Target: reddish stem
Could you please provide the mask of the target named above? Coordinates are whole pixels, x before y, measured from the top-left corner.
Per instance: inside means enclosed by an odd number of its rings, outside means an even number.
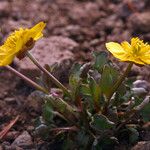
[[[10,66],[4,66],[10,71],[24,80],[29,84],[35,88],[36,89],[45,93],[45,94],[49,94],[49,92],[44,88],[39,85],[27,77],[16,70]]]
[[[9,123],[0,133],[0,139],[1,141],[4,137],[13,126],[17,121],[19,119],[19,115]]]

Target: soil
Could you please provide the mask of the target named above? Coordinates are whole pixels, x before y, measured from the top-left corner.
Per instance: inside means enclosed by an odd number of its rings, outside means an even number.
[[[87,62],[91,60],[91,52],[94,51],[106,50],[105,46],[105,42],[112,41],[116,41],[120,42],[124,40],[128,40],[134,36],[138,36],[148,43],[150,40],[150,0],[144,0],[141,1],[137,0],[33,0],[35,1],[27,0],[0,0],[0,21],[1,27],[0,38],[1,44],[10,32],[19,27],[29,27],[41,21],[45,21],[47,24],[46,28],[44,32],[45,38],[52,38],[59,36],[63,39],[68,39],[67,45],[64,44],[64,50],[68,46],[68,42],[72,43],[76,43],[76,48],[67,50],[69,54],[69,58],[73,59],[73,61],[83,62]],[[50,149],[47,146],[50,144],[43,141],[32,136],[32,132],[34,128],[35,119],[41,114],[41,106],[36,107],[31,104],[29,96],[34,90],[33,88],[29,86],[22,80],[12,74],[4,68],[0,68],[0,132],[7,125],[17,116],[20,115],[18,120],[11,129],[0,142],[0,149],[13,150],[35,149],[42,150]],[[136,66],[134,66],[132,73],[137,76],[141,77],[149,82],[150,81],[149,66],[140,68]],[[124,70],[125,65],[115,60],[116,63]],[[14,62],[12,66],[19,70],[21,67]],[[150,141],[150,136],[147,132],[147,139],[144,141]],[[120,146],[119,150],[127,148]],[[52,61],[57,61],[58,57]],[[60,47],[56,43],[56,47]],[[50,58],[52,54],[48,54]]]

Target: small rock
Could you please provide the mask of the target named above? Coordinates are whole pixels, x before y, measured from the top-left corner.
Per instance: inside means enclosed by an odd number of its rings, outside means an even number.
[[[17,146],[10,146],[4,145],[3,144],[2,149],[0,149],[1,150],[22,150],[24,149]]]
[[[149,132],[150,131],[150,124],[149,124],[149,127],[144,128],[146,129],[146,131],[144,131],[144,135],[142,136],[143,141],[150,141],[150,132]],[[147,129],[146,129],[147,128]]]
[[[15,131],[11,131],[7,133],[4,137],[5,140],[10,141],[14,140],[16,137],[17,139],[17,137],[19,134],[19,132]]]
[[[80,3],[79,5],[75,5],[72,7],[70,9],[69,17],[74,21],[78,23],[79,24],[85,25],[94,23],[99,17],[100,19],[101,13],[99,10],[99,8],[97,4],[95,3],[89,2],[87,2],[82,4]]]
[[[17,103],[15,98],[13,97],[7,97],[4,99],[7,103],[8,104],[16,104]]]
[[[133,87],[136,88],[144,88],[146,90],[150,89],[149,88],[149,83],[147,81],[143,80],[135,80],[137,81],[133,82]]]
[[[134,65],[133,64],[132,70],[132,74],[133,72],[134,76],[140,76],[143,78],[140,78],[140,80],[143,79],[148,81],[150,78],[150,73],[149,72],[150,66],[138,67],[140,66]]]
[[[150,141],[144,142],[146,141],[141,141],[143,142],[139,142],[130,150],[150,150]]]
[[[4,17],[8,16],[9,12],[9,3],[6,1],[0,1],[0,17]]]
[[[4,146],[10,146],[10,143],[5,141],[2,143],[2,146],[6,145]]]
[[[134,14],[130,16],[129,21],[129,27],[135,31],[137,31],[140,32],[138,31],[145,32],[150,32],[150,19],[149,15],[150,17],[150,12],[145,12],[141,13],[134,13]]]
[[[148,0],[144,0],[145,2],[145,6],[148,10],[150,7],[150,1]]]
[[[134,94],[139,96],[146,95],[148,92],[143,88],[132,88],[132,90]]]
[[[0,150],[2,150],[2,146],[0,144]]]
[[[41,111],[41,107],[43,103],[42,98],[42,93],[38,91],[36,91],[32,92],[28,97],[27,100],[28,106],[32,108],[33,110],[37,112]]]
[[[27,126],[27,131],[32,132],[34,130],[34,126]]]
[[[150,121],[148,122],[146,122],[143,126],[143,128],[149,131],[150,131]],[[150,134],[150,133],[149,132],[149,134]],[[149,135],[149,137],[150,137],[150,136]]]
[[[35,128],[34,135],[37,136],[37,135],[40,136],[45,136],[47,134],[48,130],[48,126],[44,124],[43,124],[39,125],[39,126]]]
[[[8,94],[7,91],[3,90],[2,90],[0,94],[0,99],[2,99]],[[2,89],[1,87],[0,89]],[[4,92],[3,93],[3,91],[4,91]]]
[[[144,0],[143,1],[135,0],[129,0],[131,1],[127,0],[125,0],[119,4],[117,10],[117,15],[121,16],[121,17],[126,19],[128,17],[134,12],[137,12],[143,10],[145,4]]]
[[[33,147],[33,144],[32,139],[28,132],[26,131],[24,131],[21,135],[17,137],[13,143],[12,142],[11,146],[17,146],[25,149],[29,149]]]

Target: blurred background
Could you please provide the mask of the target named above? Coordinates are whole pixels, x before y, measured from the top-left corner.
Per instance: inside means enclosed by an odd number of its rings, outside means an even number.
[[[36,0],[32,1],[28,0],[0,0],[0,17],[1,31],[0,36],[1,40],[11,31],[19,27],[28,27],[33,25],[40,21],[46,21],[47,25],[45,32],[47,37],[52,36],[60,36],[67,37],[78,43],[81,47],[83,49],[91,48],[97,45],[101,46],[100,42],[103,42],[111,40],[116,41],[128,40],[132,36],[139,36],[148,41],[150,38],[150,17],[149,19],[150,11],[150,1],[148,0],[92,0]]]

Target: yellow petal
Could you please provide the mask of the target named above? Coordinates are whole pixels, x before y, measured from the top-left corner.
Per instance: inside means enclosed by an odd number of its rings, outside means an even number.
[[[141,47],[140,52],[141,57],[142,55],[146,55],[150,56],[150,46],[148,45],[143,45],[145,46]]]
[[[127,53],[126,52],[121,45],[115,42],[108,42],[110,43],[106,43],[106,47],[108,50],[109,51],[117,58],[121,60],[122,61],[126,61]]]
[[[137,45],[138,42],[140,42],[140,39],[136,37],[137,38],[132,38],[131,41],[131,46],[133,46],[133,47]]]
[[[15,54],[10,54],[12,55],[7,55],[2,59],[0,61],[0,66],[5,66],[11,64],[15,56]]]
[[[146,56],[142,56],[141,59],[140,57],[141,61],[145,62],[145,64],[150,64],[150,55],[144,55]]]
[[[32,37],[35,41],[42,37],[43,36],[42,32],[46,25],[44,22],[41,22],[39,23],[32,28],[31,27],[30,32],[32,36]]]
[[[24,39],[23,35],[20,35],[20,39],[19,37],[18,40],[16,42],[16,52],[18,52],[23,48],[24,42],[23,37]]]
[[[122,48],[129,53],[131,53],[132,49],[131,45],[126,41],[125,41],[121,43]]]
[[[108,42],[110,43],[106,43],[106,48],[112,53],[123,54],[125,52],[121,45],[115,42]]]
[[[144,65],[146,63],[140,59],[142,58],[138,58],[132,57],[132,58],[127,61],[135,62],[133,63]]]

